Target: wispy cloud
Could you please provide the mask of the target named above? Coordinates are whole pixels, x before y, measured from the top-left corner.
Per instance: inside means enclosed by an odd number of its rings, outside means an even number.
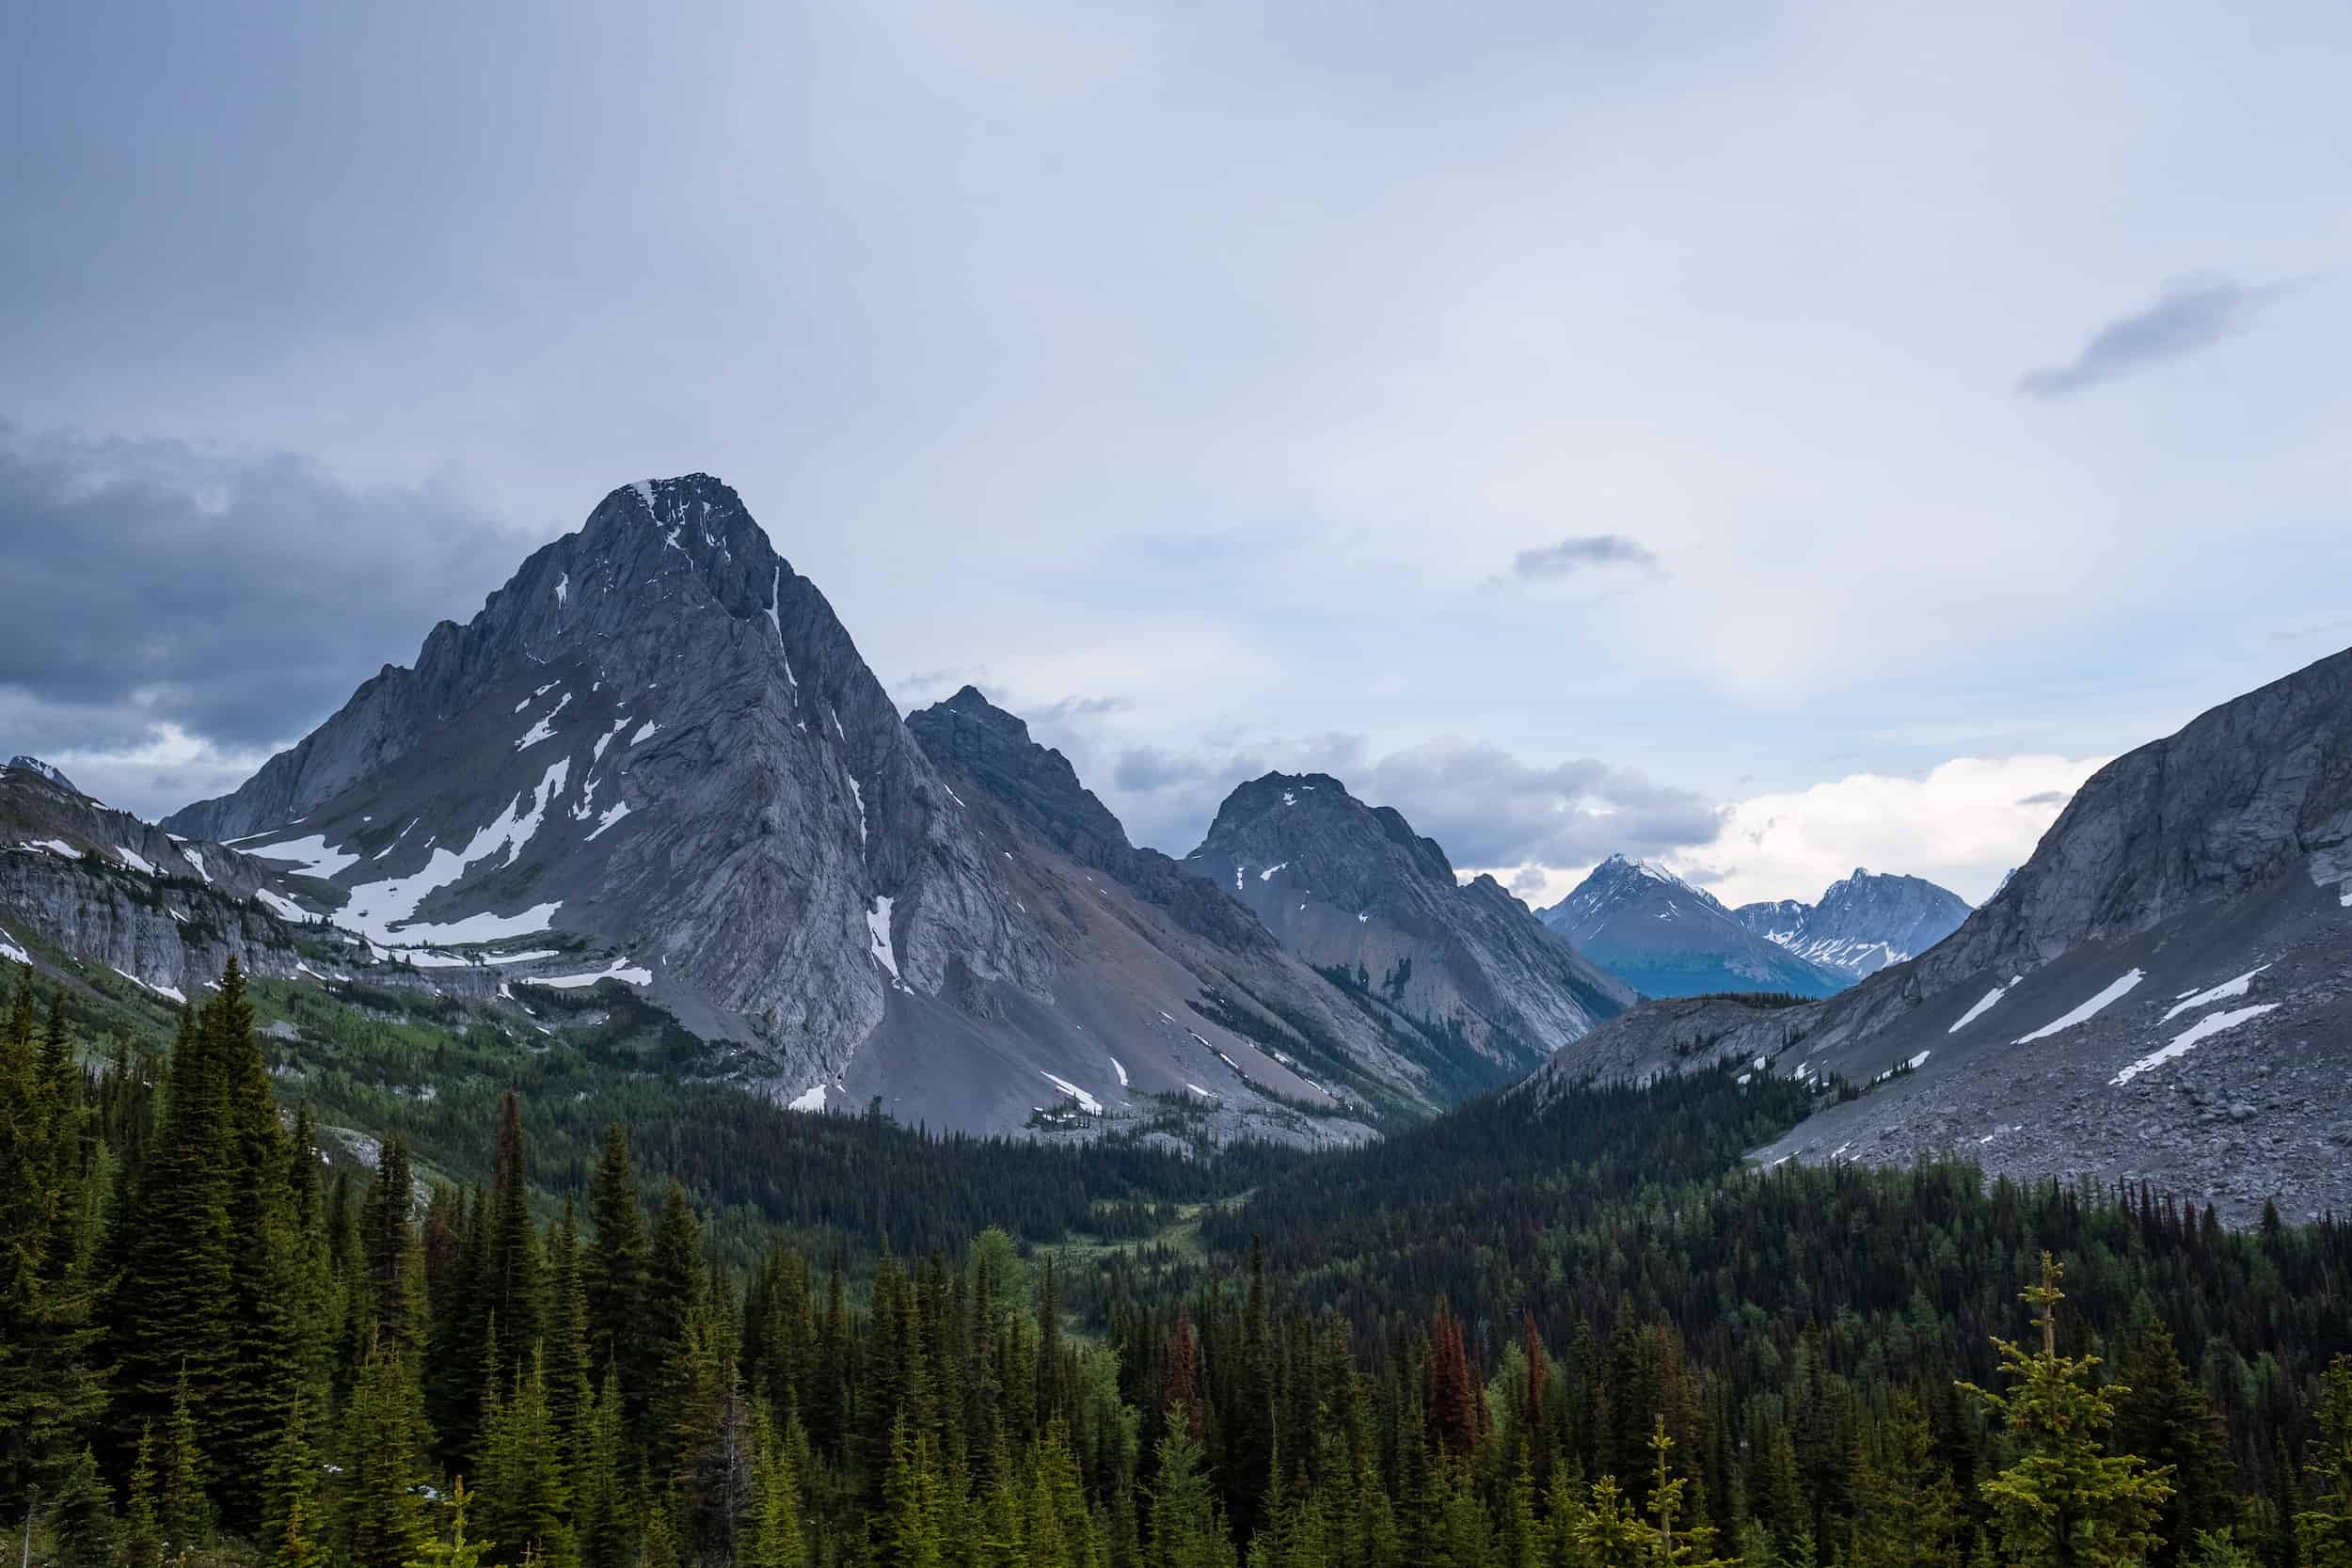
[[[2261,311],[2291,290],[2292,284],[2247,285],[2225,279],[2209,279],[2175,285],[2147,308],[2111,321],[2096,330],[2070,362],[2028,371],[2016,385],[2019,394],[2049,402],[2068,398],[2122,377],[2198,353],[2247,329]]]
[[[1498,578],[1495,581],[1538,582],[1554,580],[1597,568],[1624,567],[1662,575],[1663,566],[1656,553],[1638,541],[1618,533],[1569,537],[1550,546],[1520,550],[1515,554],[1507,578]]]

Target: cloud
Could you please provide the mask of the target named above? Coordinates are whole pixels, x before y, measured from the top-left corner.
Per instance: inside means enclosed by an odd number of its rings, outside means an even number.
[[[0,715],[8,749],[73,759],[86,788],[108,779],[115,802],[149,814],[191,799],[322,720],[389,658],[407,658],[435,620],[468,613],[520,557],[518,545],[449,490],[432,485],[352,489],[293,453],[223,454],[180,442],[35,435],[0,422],[0,515],[7,523],[8,571],[0,574]]]
[[[2070,363],[2031,370],[2016,384],[2019,394],[2043,400],[2061,400],[2121,377],[2205,350],[2246,329],[2260,311],[2288,291],[2289,285],[2248,286],[2221,279],[2176,285],[2145,309],[2116,319],[2097,330]]]
[[[1030,717],[1036,721],[1050,724],[1067,724],[1129,711],[1134,706],[1130,699],[1116,695],[1087,696],[1069,696],[1038,707]]]
[[[1718,827],[1714,806],[1695,792],[1655,782],[1640,772],[1587,758],[1549,765],[1529,764],[1497,745],[1444,737],[1387,755],[1349,783],[1353,792],[1371,803],[1393,805],[1423,834],[1436,839],[1458,866],[1585,865],[1612,852],[1646,855],[1714,839]]]
[[[1125,749],[1119,755],[1111,775],[1113,785],[1123,792],[1149,793],[1200,781],[1212,775],[1212,765],[1200,758],[1184,756],[1148,745]]]
[[[1597,567],[1629,566],[1655,573],[1662,573],[1662,565],[1654,552],[1637,541],[1617,533],[1570,537],[1551,546],[1517,551],[1512,563],[1511,577],[1521,582],[1551,580]]]
[[[1723,832],[1697,864],[1723,874],[1712,889],[1727,905],[1789,895],[1811,899],[1857,865],[1928,878],[1976,902],[1991,895],[2006,870],[2024,862],[2053,820],[2055,811],[2104,761],[2051,755],[1951,759],[1916,777],[1861,772],[1795,791],[1761,795],[1733,803],[1723,814]],[[1668,856],[1668,863],[1687,875],[1683,856]]]
[[[1120,750],[1109,770],[1106,798],[1137,840],[1181,855],[1194,847],[1234,785],[1270,770],[1331,773],[1367,804],[1393,806],[1422,833],[1438,842],[1457,866],[1508,868],[1588,863],[1613,850],[1648,855],[1714,838],[1716,811],[1702,796],[1591,758],[1550,765],[1532,764],[1493,744],[1446,737],[1372,758],[1363,736],[1335,732],[1314,736],[1275,738],[1187,752],[1143,744]]]

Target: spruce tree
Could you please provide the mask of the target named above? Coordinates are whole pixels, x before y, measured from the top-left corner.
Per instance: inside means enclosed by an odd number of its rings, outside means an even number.
[[[474,1498],[461,1476],[454,1479],[440,1507],[447,1515],[447,1536],[435,1532],[426,1539],[416,1554],[407,1560],[402,1568],[482,1568],[485,1555],[495,1544],[491,1539],[469,1539],[468,1514]]]
[[[527,1180],[527,1153],[519,1101],[510,1089],[503,1100],[496,1147],[495,1175],[486,1227],[486,1268],[478,1287],[501,1327],[510,1364],[502,1372],[528,1364],[540,1340],[544,1309],[542,1266],[536,1228],[530,1215]]]
[[[608,1369],[618,1366],[631,1381],[634,1398],[643,1398],[643,1386],[634,1386],[640,1368],[629,1355],[639,1329],[639,1314],[644,1294],[647,1249],[645,1218],[624,1128],[616,1121],[609,1124],[589,1195],[589,1215],[595,1235],[581,1273],[588,1328],[588,1356],[592,1376],[601,1379]]]
[[[124,1222],[119,1273],[114,1286],[108,1338],[114,1365],[112,1415],[124,1442],[147,1425],[169,1422],[175,1392],[184,1380],[208,1407],[231,1365],[233,1286],[230,1207],[233,1148],[227,1085],[214,1050],[216,1033],[199,1029],[194,1008],[183,1008],[170,1063],[162,1121],[141,1168],[133,1212]]]
[[[413,1164],[405,1137],[394,1132],[381,1142],[374,1177],[362,1202],[359,1223],[361,1259],[365,1279],[361,1345],[373,1344],[402,1356],[411,1354],[423,1346],[428,1325],[423,1289],[422,1254],[412,1219],[415,1199]]]
[[[1980,1488],[2000,1533],[2005,1560],[2021,1568],[2127,1568],[2144,1561],[2156,1544],[2153,1527],[2171,1486],[2163,1472],[2148,1472],[2138,1456],[2106,1454],[2098,1438],[2112,1422],[2115,1389],[2093,1386],[2097,1356],[2061,1357],[2057,1351],[2056,1316],[2061,1271],[2046,1251],[2041,1258],[2041,1280],[2021,1296],[2037,1309],[2042,1342],[2031,1354],[1997,1337],[1994,1343],[2012,1388],[2000,1394],[1963,1385],[1984,1406],[2002,1415],[2021,1457]]]
[[[143,1429],[138,1438],[129,1477],[119,1546],[123,1568],[159,1568],[166,1551],[162,1522],[156,1501],[155,1440],[151,1426]]]
[[[2225,1438],[2203,1389],[2187,1374],[2168,1327],[2151,1317],[2136,1331],[2121,1370],[2123,1386],[2110,1391],[2115,1403],[2112,1447],[2169,1472],[2173,1493],[2165,1500],[2155,1528],[2159,1543],[2150,1559],[2153,1568],[2171,1568],[2190,1553],[2200,1533],[2225,1528],[2232,1515],[2226,1472]]]
[[[1933,1452],[1933,1435],[1915,1397],[1901,1394],[1883,1433],[1881,1452],[1867,1457],[1857,1478],[1857,1513],[1850,1560],[1855,1568],[1960,1568],[1958,1495],[1947,1472]]]
[[[2306,1456],[2312,1482],[2307,1499],[2316,1505],[2295,1513],[2296,1537],[2304,1568],[2352,1568],[2352,1355],[2338,1355],[2324,1377],[2318,1411],[2321,1437]]]
[[[239,965],[232,958],[203,1020],[227,1090],[230,1160],[228,1191],[231,1271],[229,1345],[223,1384],[214,1396],[211,1414],[217,1495],[225,1522],[241,1531],[252,1528],[262,1515],[262,1483],[273,1448],[307,1373],[294,1310],[302,1299],[304,1242],[295,1229],[287,1174],[290,1152],[255,1031],[253,1012]]]
[[[425,1481],[426,1433],[412,1360],[389,1338],[378,1338],[363,1367],[343,1423],[343,1470],[338,1538],[353,1568],[405,1568],[424,1547],[426,1529],[419,1490]]]
[[[765,1436],[759,1447],[754,1473],[755,1498],[742,1568],[806,1568],[806,1543],[802,1529],[798,1473],[787,1444],[771,1436]]]

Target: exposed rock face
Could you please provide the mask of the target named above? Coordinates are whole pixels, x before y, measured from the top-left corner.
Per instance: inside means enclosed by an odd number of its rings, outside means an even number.
[[[1481,1085],[1534,1065],[1630,1004],[1631,992],[1550,932],[1488,876],[1460,885],[1444,852],[1391,808],[1367,807],[1329,775],[1271,773],[1237,787],[1224,801],[1203,843],[1182,864],[1246,903],[1287,948],[1452,1057],[1465,1083]]]
[[[925,750],[943,768],[982,787],[1036,839],[1083,865],[1106,872],[1165,908],[1181,926],[1217,942],[1247,951],[1273,951],[1279,944],[1246,906],[1185,874],[1177,863],[1158,851],[1132,846],[1117,818],[1080,781],[1063,753],[1034,743],[1023,720],[994,705],[968,684],[950,699],[911,716],[906,722]]]
[[[1785,899],[1740,906],[1729,912],[1746,929],[1786,948],[1811,962],[1854,981],[1923,953],[1958,928],[1971,911],[1965,900],[1923,878],[1878,874],[1858,867],[1851,876],[1832,884],[1817,905]]]
[[[2272,1196],[2292,1218],[2352,1207],[2352,1134],[2342,1110],[2352,1071],[2352,653],[2344,653],[2206,713],[2178,733],[2119,758],[2087,783],[2024,865],[1949,938],[1915,960],[1888,967],[1844,994],[1785,1014],[1793,1040],[1772,1058],[1772,1070],[1875,1085],[1858,1100],[1826,1106],[1759,1157],[1904,1162],[1933,1151],[1964,1151],[1998,1174],[2141,1180],[2217,1205],[2226,1217],[2244,1224]],[[1603,1065],[1638,1047],[1602,1038],[1582,1045]]]
[[[1095,1091],[1108,1102],[1128,1100],[1130,1087],[1200,1096],[1204,1087],[1223,1105],[1245,1107],[1264,1089],[1295,1105],[1424,1111],[1447,1102],[1451,1079],[1390,1043],[1378,1009],[1363,1006],[1284,950],[1251,910],[1217,886],[1184,873],[1168,856],[1131,845],[1117,819],[1085,788],[1064,756],[1031,740],[1025,723],[968,687],[945,702],[910,716],[908,724],[1000,854],[1024,908],[1049,925],[1058,950],[1073,955],[1056,983],[1064,998],[1084,991],[1123,999],[1123,1006],[1088,1027],[1115,1047],[1122,1074],[1116,1087]],[[1327,1137],[1347,1131],[1327,1120],[1315,1130]]]
[[[272,866],[216,844],[174,838],[134,816],[103,807],[47,765],[20,756],[0,770],[0,956],[28,963],[38,948],[112,970],[151,991],[180,1001],[220,974],[231,957],[255,974],[295,974],[309,942],[323,964],[347,945],[311,928],[295,896],[303,891]]]
[[[1598,865],[1570,895],[1540,914],[1543,923],[1645,996],[1666,997],[1744,991],[1825,997],[1849,983],[1849,976],[1816,964],[1747,927],[1709,895],[1654,863],[1613,856]]]
[[[598,504],[582,530],[539,549],[468,626],[437,626],[412,669],[387,668],[326,723],[230,796],[192,806],[170,820],[180,830],[253,836],[248,851],[306,865],[346,895],[334,917],[386,944],[570,935],[606,951],[615,977],[643,986],[692,1030],[742,1042],[744,1074],[799,1099],[834,1085],[897,998],[910,1009],[980,987],[1047,999],[1054,959],[1030,923],[1021,920],[947,794],[822,595],[776,553],[729,487],[706,475],[622,486]]]

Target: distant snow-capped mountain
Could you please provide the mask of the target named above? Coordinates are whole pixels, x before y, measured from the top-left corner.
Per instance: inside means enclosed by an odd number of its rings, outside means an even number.
[[[1540,913],[1542,921],[1584,954],[1647,997],[1670,997],[1730,991],[1785,992],[1806,997],[1828,996],[1853,977],[1813,961],[1752,930],[1711,895],[1660,865],[1613,854],[1601,863],[1565,899]]]
[[[1790,899],[1745,904],[1728,911],[1743,927],[1820,966],[1844,974],[1851,982],[1918,955],[1958,929],[1971,907],[1956,894],[1918,877],[1874,873],[1859,868],[1831,886],[1817,905]]]

